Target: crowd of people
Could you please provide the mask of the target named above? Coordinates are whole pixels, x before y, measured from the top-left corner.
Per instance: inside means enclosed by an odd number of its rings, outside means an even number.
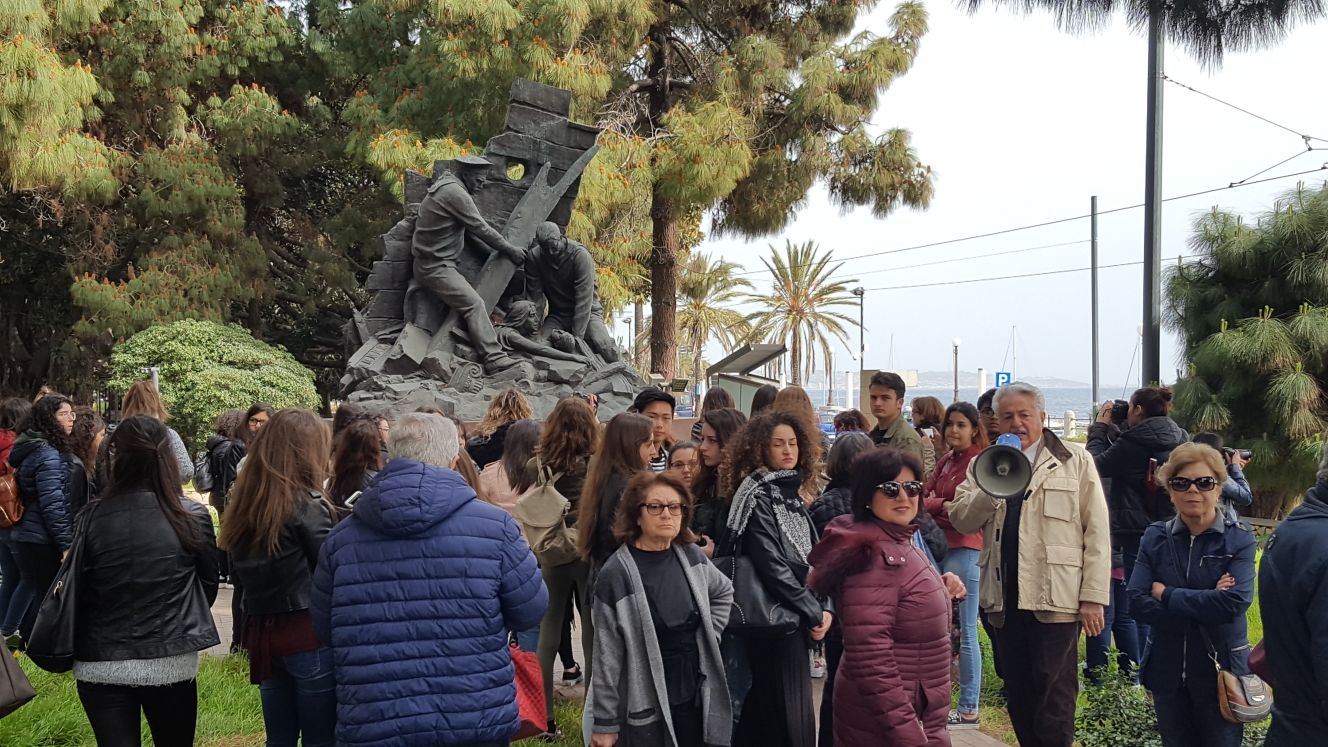
[[[1244,728],[1216,696],[1230,680],[1257,687],[1245,617],[1255,597],[1255,537],[1236,511],[1252,499],[1241,454],[1210,433],[1191,437],[1171,419],[1169,389],[1140,388],[1127,403],[1105,404],[1081,448],[1045,428],[1045,402],[1038,388],[1018,382],[987,393],[974,404],[915,397],[908,420],[903,379],[884,371],[869,382],[870,416],[853,409],[837,415],[833,444],[822,432],[808,393],[796,386],[759,390],[745,413],[724,389],[709,390],[686,440],[675,438],[676,400],[661,389],[642,390],[629,410],[601,422],[593,394],[565,398],[541,421],[516,389],[495,395],[482,421],[470,429],[433,407],[389,417],[344,403],[329,421],[313,411],[253,406],[222,412],[192,460],[153,382],[137,382],[125,395],[117,418],[105,418],[59,394],[0,401],[0,477],[13,476],[18,508],[0,503],[0,630],[14,650],[24,648],[63,557],[77,558],[80,587],[72,674],[99,746],[138,745],[142,717],[160,747],[194,743],[200,654],[222,641],[210,611],[222,582],[233,587],[232,650],[245,652],[261,703],[268,745],[507,745],[520,726],[512,647],[535,653],[541,670],[548,742],[563,736],[553,708],[556,683],[586,683],[581,733],[592,747],[948,746],[951,730],[978,728],[983,664],[978,632],[985,627],[1018,743],[1067,747],[1073,743],[1083,633],[1085,681],[1100,682],[1114,649],[1119,670],[1149,691],[1167,747],[1240,745]],[[1265,616],[1267,679],[1278,688],[1267,745],[1306,745],[1328,732],[1328,451],[1315,487],[1265,546],[1259,589]],[[1032,475],[1024,494],[999,499],[978,487],[979,455],[1003,433],[1016,438]],[[826,677],[819,715],[812,706],[815,676]],[[573,656],[572,637],[579,631],[583,662]],[[190,481],[208,503],[185,496]],[[550,505],[554,521],[535,520]]]

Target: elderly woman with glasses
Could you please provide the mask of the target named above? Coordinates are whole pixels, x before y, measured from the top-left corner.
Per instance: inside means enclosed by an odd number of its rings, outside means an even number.
[[[1246,613],[1253,600],[1256,541],[1251,532],[1226,516],[1219,506],[1221,489],[1227,475],[1222,455],[1207,445],[1188,442],[1177,447],[1158,473],[1177,512],[1174,519],[1153,523],[1144,533],[1128,589],[1134,616],[1150,625],[1149,645],[1141,669],[1141,682],[1152,694],[1157,714],[1159,734],[1165,747],[1239,747],[1243,738],[1243,725],[1225,722],[1218,705],[1215,663],[1237,675],[1249,674]]]
[[[834,686],[833,729],[835,745],[950,745],[947,724],[951,701],[949,626],[952,594],[964,596],[962,581],[950,574],[945,579],[913,541],[922,493],[922,467],[913,455],[887,447],[862,453],[851,465],[852,514],[834,519],[808,558],[813,567],[808,583],[813,591],[833,597],[843,638],[843,655]]]
[[[592,747],[698,747],[729,744],[734,722],[719,642],[734,600],[732,583],[706,559],[689,527],[693,504],[687,488],[674,473],[639,472],[627,483],[615,517],[614,532],[621,544],[600,570],[594,589],[594,669],[587,706],[593,713]]]

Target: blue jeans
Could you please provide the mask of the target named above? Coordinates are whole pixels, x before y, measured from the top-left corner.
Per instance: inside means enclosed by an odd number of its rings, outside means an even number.
[[[1108,653],[1113,639],[1118,652],[1117,661],[1120,672],[1132,678],[1140,660],[1139,637],[1136,624],[1130,613],[1126,582],[1112,579],[1112,600],[1105,610],[1105,623],[1102,633],[1097,636],[1087,638],[1085,642],[1085,672],[1087,680],[1094,685],[1100,682],[1101,672],[1106,670],[1108,663]]]
[[[1157,718],[1159,734],[1165,747],[1240,747],[1243,739],[1243,725],[1229,723],[1222,717],[1216,696],[1217,688],[1214,674],[1210,671],[1204,675],[1190,678],[1178,688],[1169,692],[1152,691]]]
[[[17,631],[22,614],[26,609],[26,603],[23,610],[18,610],[17,605],[11,610],[11,602],[19,585],[19,572],[17,563],[8,540],[0,540],[0,634],[8,635]]]
[[[305,747],[329,747],[334,744],[336,719],[336,697],[331,648],[321,648],[317,650],[277,657],[273,663],[273,676],[260,684],[260,694],[267,737],[266,747],[296,747],[298,740]]]
[[[536,653],[538,649],[538,645],[540,637],[540,629],[538,627],[523,631],[514,631],[513,636],[519,648],[523,651]]]
[[[953,573],[963,581],[968,594],[960,605],[960,681],[959,710],[969,713],[977,711],[982,677],[982,656],[979,644],[978,624],[980,571],[977,562],[979,551],[971,548],[950,548],[943,561],[943,571]]]

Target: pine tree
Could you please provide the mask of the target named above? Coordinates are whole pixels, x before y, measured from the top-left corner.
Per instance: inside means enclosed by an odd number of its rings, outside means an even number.
[[[659,0],[548,0],[532,3],[399,0],[390,4],[358,3],[335,18],[322,15],[320,29],[331,41],[330,63],[362,74],[367,83],[345,112],[356,131],[352,152],[378,168],[392,185],[408,167],[427,171],[428,163],[482,141],[499,127],[509,82],[519,75],[572,90],[575,117],[606,127],[602,152],[584,178],[569,235],[588,244],[607,269],[601,283],[611,304],[641,297],[645,289],[636,265],[649,268],[651,369],[672,378],[676,363],[677,264],[698,240],[702,215],[713,210],[717,231],[758,237],[782,229],[814,183],[824,179],[836,204],[845,207],[866,205],[882,217],[900,205],[925,206],[931,194],[931,176],[912,151],[906,131],[892,130],[873,138],[866,129],[881,92],[912,64],[927,23],[922,5],[908,1],[897,7],[886,36],[865,32],[849,37],[857,20],[873,3],[762,2]]]
[[[1324,392],[1328,382],[1328,250],[1321,238],[1328,233],[1328,184],[1313,190],[1302,185],[1280,198],[1272,210],[1251,224],[1235,214],[1215,209],[1196,220],[1189,245],[1201,258],[1172,268],[1167,277],[1167,325],[1182,335],[1187,371],[1176,390],[1176,418],[1189,429],[1220,432],[1229,446],[1252,449],[1255,457],[1247,469],[1256,494],[1255,515],[1273,517],[1284,515],[1315,477],[1328,413]]]

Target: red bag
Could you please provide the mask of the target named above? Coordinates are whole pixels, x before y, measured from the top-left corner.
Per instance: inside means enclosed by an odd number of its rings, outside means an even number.
[[[1252,650],[1248,660],[1248,665],[1251,671],[1260,677],[1270,686],[1274,686],[1271,668],[1268,663],[1264,644],[1261,640]]]
[[[518,741],[545,733],[548,727],[548,715],[545,702],[542,670],[536,654],[519,648],[515,643],[510,648],[515,674],[516,699],[518,707],[520,726],[512,741]]]

